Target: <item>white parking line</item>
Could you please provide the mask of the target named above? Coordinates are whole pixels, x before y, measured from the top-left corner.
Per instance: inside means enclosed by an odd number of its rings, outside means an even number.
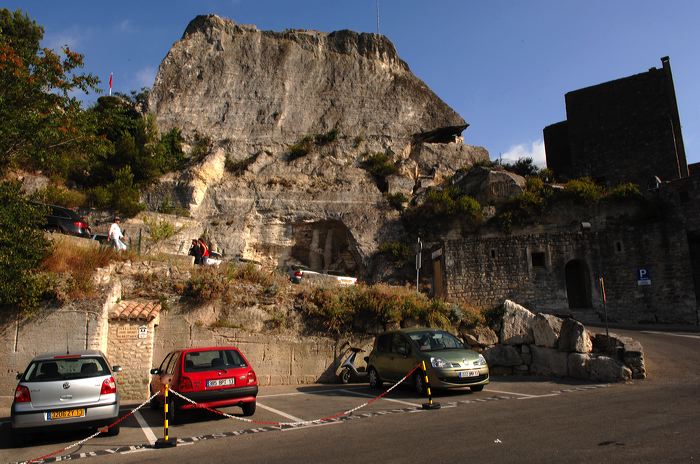
[[[689,338],[700,339],[700,335],[680,334],[670,333],[666,332],[648,331],[641,331],[641,333],[652,334],[664,335],[671,336]]]
[[[150,445],[154,445],[157,439],[155,435],[138,410],[133,415],[139,424]]]
[[[537,395],[526,397],[516,398],[519,400],[527,400],[531,399],[547,397],[558,396],[561,394],[557,393],[550,393],[552,394]]]
[[[520,393],[502,391],[489,388],[484,391],[496,393],[513,395],[527,397],[537,397],[536,395],[532,395]]]
[[[401,404],[417,407],[421,406],[415,403],[389,398],[384,397],[380,399],[387,401],[394,402]],[[339,391],[347,393],[358,396],[373,398],[377,395],[363,394],[365,393],[356,392],[344,389],[338,390]]]
[[[257,402],[257,406],[261,408],[269,411],[296,422],[303,422],[304,420],[300,418],[291,415],[284,412],[265,405],[260,403],[261,402]]]
[[[363,389],[367,389],[367,386],[359,386],[357,387],[331,388],[332,389],[317,390],[302,392],[295,392],[275,394],[263,395],[258,395],[257,398],[266,398],[288,396],[293,396],[319,393],[323,393],[342,390]]]
[[[328,422],[316,424],[303,425],[303,426],[296,427],[280,430],[283,432],[287,432],[297,430],[303,430],[303,429],[316,427],[327,426],[337,424],[342,424],[342,422],[337,421],[339,422]]]

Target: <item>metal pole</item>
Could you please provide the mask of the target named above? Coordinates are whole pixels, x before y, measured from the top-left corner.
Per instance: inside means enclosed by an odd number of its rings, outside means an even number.
[[[428,403],[423,403],[422,406],[423,409],[440,409],[441,405],[438,403],[433,403],[431,390],[426,365],[424,360],[421,360],[422,367],[425,385],[426,385],[426,390],[428,397]]]
[[[164,437],[157,440],[154,446],[156,448],[161,448],[174,447],[177,445],[177,441],[175,437],[169,437],[169,424],[168,419],[169,407],[170,407],[168,398],[169,396],[169,384],[165,384],[164,397]]]
[[[422,265],[422,243],[419,236],[417,240],[416,251],[416,291],[419,292],[419,285],[420,269]]]

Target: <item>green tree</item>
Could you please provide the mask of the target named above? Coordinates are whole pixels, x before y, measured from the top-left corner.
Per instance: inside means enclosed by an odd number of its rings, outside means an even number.
[[[93,151],[99,151],[103,142],[94,133],[94,120],[82,110],[78,99],[74,96],[76,91],[88,92],[97,90],[98,79],[94,75],[77,73],[83,65],[83,56],[64,46],[60,55],[39,45],[44,33],[43,28],[20,11],[11,12],[6,9],[0,9],[0,122],[0,168],[18,166],[39,168],[65,176]]]
[[[29,310],[36,306],[44,290],[41,277],[37,272],[37,268],[49,250],[49,244],[40,228],[47,212],[44,207],[29,203],[23,195],[18,183],[0,182],[0,309],[4,312],[11,310]]]

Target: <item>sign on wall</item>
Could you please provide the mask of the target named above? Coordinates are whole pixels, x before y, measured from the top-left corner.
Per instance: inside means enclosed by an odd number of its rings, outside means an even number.
[[[650,273],[648,268],[638,268],[637,280],[638,286],[650,286],[651,284],[651,278]]]
[[[139,339],[143,339],[147,338],[148,331],[147,326],[143,325],[138,327],[138,337]]]

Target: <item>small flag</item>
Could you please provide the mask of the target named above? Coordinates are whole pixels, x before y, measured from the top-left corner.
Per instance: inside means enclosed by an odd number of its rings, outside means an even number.
[[[112,89],[113,77],[113,73],[110,73],[109,80],[109,94],[111,97]]]

